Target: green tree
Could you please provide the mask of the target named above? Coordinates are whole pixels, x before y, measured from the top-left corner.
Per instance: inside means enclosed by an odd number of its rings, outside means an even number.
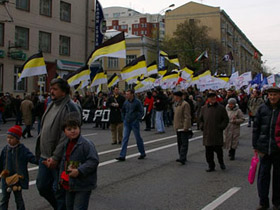
[[[181,67],[187,66],[193,69],[200,71],[207,69],[211,69],[213,73],[215,71],[221,72],[225,65],[225,62],[221,62],[224,55],[225,54],[222,45],[216,40],[209,37],[210,28],[206,26],[200,25],[198,20],[192,21],[188,19],[184,23],[178,24],[176,30],[171,38],[166,37],[162,43],[162,47],[169,55],[176,54],[178,55],[180,61]],[[208,53],[208,59],[200,62],[195,62],[195,59],[206,49]]]

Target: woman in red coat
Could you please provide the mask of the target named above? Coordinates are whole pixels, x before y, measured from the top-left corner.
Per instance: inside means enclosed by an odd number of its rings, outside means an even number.
[[[145,131],[150,131],[151,129],[151,115],[153,107],[154,99],[151,92],[147,92],[147,95],[144,102],[144,107],[146,107],[146,115],[145,117],[146,127]]]

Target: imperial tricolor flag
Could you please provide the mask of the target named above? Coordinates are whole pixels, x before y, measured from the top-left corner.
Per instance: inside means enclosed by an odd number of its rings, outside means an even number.
[[[178,66],[179,67],[180,67],[179,60],[177,55],[171,55],[173,56],[168,56],[168,60],[169,62],[174,64]]]
[[[146,75],[147,73],[147,67],[145,57],[146,56],[142,55],[131,62],[124,67],[121,71],[121,76],[123,80],[136,76],[140,76],[142,74]]]
[[[147,67],[147,71],[148,73],[147,74],[148,76],[153,74],[157,74],[158,72],[158,67],[156,63],[156,61],[153,62],[149,65]]]
[[[225,61],[227,62],[233,60],[233,56],[231,50],[230,52],[225,55],[224,54],[223,61]]]
[[[112,87],[117,84],[120,80],[118,75],[115,73],[109,78],[108,83],[108,88]]]
[[[108,40],[100,45],[93,51],[88,59],[87,63],[89,66],[96,60],[102,57],[124,58],[126,58],[126,46],[125,41],[124,32],[122,32]]]
[[[97,86],[102,84],[106,84],[107,82],[107,76],[104,72],[103,69],[99,69],[95,76],[94,77],[90,85],[90,87]]]
[[[82,81],[91,79],[90,78],[90,68],[89,70],[88,65],[85,65],[74,72],[69,74],[64,77],[65,80],[67,80],[68,84],[72,87],[80,83]]]
[[[28,58],[28,60],[23,64],[21,72],[19,77],[17,81],[18,82],[20,82],[22,78],[34,76],[40,75],[47,74],[46,64],[45,63],[42,52],[38,52],[40,53],[35,54]]]

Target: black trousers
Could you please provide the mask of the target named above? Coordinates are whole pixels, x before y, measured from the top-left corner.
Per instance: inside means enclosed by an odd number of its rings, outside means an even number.
[[[180,160],[185,162],[187,159],[188,148],[189,142],[189,136],[188,132],[183,132],[179,131],[181,132],[177,132],[177,143],[178,147],[179,157]]]
[[[148,114],[146,114],[145,119],[146,125],[146,129],[151,129],[151,112]]]
[[[278,154],[266,155],[264,157],[260,158],[260,164],[258,174],[258,182],[257,184],[258,188],[258,192],[260,201],[260,205],[269,207],[269,191],[271,176],[271,169],[273,165],[272,182],[272,201],[273,205],[278,206],[280,206],[280,153],[276,153]]]
[[[209,166],[209,168],[213,169],[215,168],[214,153],[214,151],[217,155],[218,160],[219,164],[224,164],[223,155],[223,151],[222,146],[205,146],[206,150],[206,160]]]

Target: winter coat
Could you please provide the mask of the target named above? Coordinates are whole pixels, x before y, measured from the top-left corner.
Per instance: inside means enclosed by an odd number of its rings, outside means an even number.
[[[34,106],[32,101],[27,99],[23,100],[25,101],[22,101],[20,109],[21,110],[25,125],[32,125],[32,113]]]
[[[248,109],[251,116],[255,116],[259,107],[260,107],[260,105],[264,103],[263,99],[260,97],[256,97],[258,98],[250,98],[248,104]]]
[[[267,154],[280,153],[280,149],[277,145],[275,139],[275,135],[276,123],[280,110],[280,101],[278,104],[276,109],[273,109],[268,99],[266,103],[261,105],[257,112],[254,120],[253,129],[253,135],[252,140],[253,148],[257,150],[262,153]]]
[[[227,127],[229,120],[226,110],[222,104],[216,103],[212,105],[208,103],[202,107],[201,114],[199,119],[200,125],[201,130],[203,130],[203,145],[206,146],[223,146],[223,130]]]
[[[81,111],[77,105],[71,100],[69,94],[62,99],[58,101],[52,101],[48,106],[42,118],[41,125],[41,131],[37,138],[36,147],[35,152],[36,150],[36,155],[39,159],[39,157],[48,158],[52,157],[54,160],[59,161],[61,160],[63,153],[63,146],[67,138],[62,130],[62,125],[65,121],[65,119],[70,113],[75,116],[79,119],[81,119]],[[54,106],[58,107],[58,112],[57,112],[53,121],[46,121],[45,119],[47,114],[51,113]],[[41,139],[41,135],[45,125],[50,131],[44,131],[48,134],[47,138]]]
[[[77,169],[78,169],[79,173],[78,177],[74,178],[69,177],[69,183],[70,191],[89,191],[95,189],[97,185],[97,170],[99,162],[99,159],[98,154],[93,143],[86,139],[82,136],[80,136],[72,151],[70,155],[69,161],[75,161],[79,162],[79,165]],[[66,157],[66,152],[67,146],[70,140],[67,140],[64,145],[64,153],[62,160],[60,164],[60,175],[63,171],[67,170],[67,167],[65,163]]]
[[[144,112],[142,104],[139,99],[133,98],[133,100],[132,101],[126,100],[122,108],[122,117],[124,122],[129,123],[134,122],[138,120],[139,121],[141,120],[144,114]]]
[[[191,127],[191,120],[190,105],[184,100],[177,103],[175,103],[174,119],[173,124],[175,131],[178,131],[178,129],[184,129],[184,131],[188,131]]]
[[[16,173],[20,175],[23,175],[24,179],[20,179],[20,183],[19,183],[23,190],[24,189],[28,189],[29,185],[29,183],[28,166],[27,168],[28,163],[38,164],[38,162],[35,157],[30,151],[29,149],[22,144],[19,144],[19,145],[13,148],[8,145],[6,145],[3,149],[1,153],[0,162],[0,172],[5,169],[9,170],[9,176],[11,176],[15,174]],[[6,188],[7,186],[5,180],[5,179],[2,178],[2,189],[4,185]],[[8,159],[7,157],[8,154]],[[7,165],[5,164],[8,163]]]
[[[167,98],[164,94],[160,92],[154,99],[154,107],[156,111],[162,111],[166,109],[167,105]]]
[[[227,104],[226,109],[229,119],[229,123],[227,127],[224,132],[225,144],[225,148],[228,149],[236,149],[238,145],[238,139],[240,135],[240,124],[244,122],[245,120],[244,116],[242,112],[239,108],[237,104],[236,105],[233,109],[230,109],[228,105]]]
[[[121,95],[119,95],[116,97],[113,95],[108,99],[107,104],[106,106],[110,108],[110,123],[122,123],[121,111],[124,103],[125,102],[125,98]],[[118,103],[119,105],[118,107],[114,106],[113,107],[114,103]]]

